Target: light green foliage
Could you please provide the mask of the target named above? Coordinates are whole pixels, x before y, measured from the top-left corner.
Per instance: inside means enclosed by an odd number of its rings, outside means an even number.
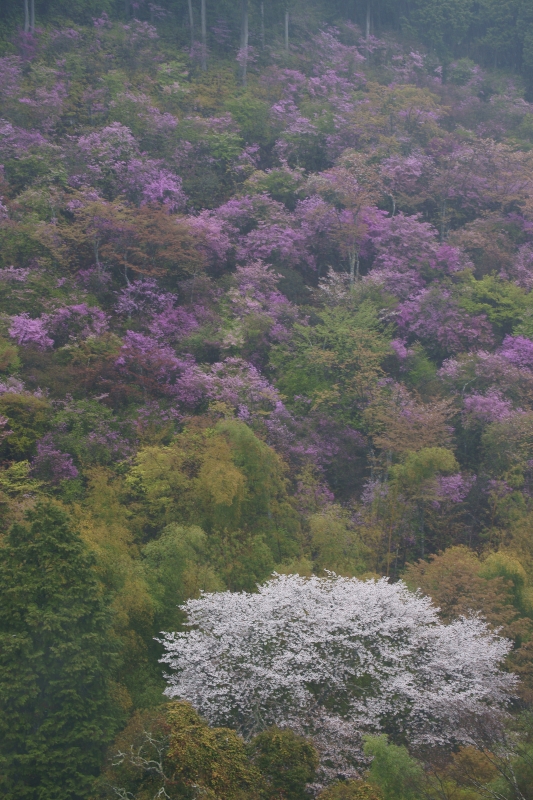
[[[390,744],[386,735],[364,737],[364,751],[366,756],[372,757],[372,761],[368,775],[370,782],[377,785],[382,793],[384,800],[419,800],[423,783],[423,771],[419,763],[412,758],[405,747]]]
[[[511,588],[512,601],[517,611],[530,616],[533,611],[533,591],[529,585],[528,576],[524,567],[517,558],[506,552],[492,553],[486,558],[480,571],[480,576],[488,580],[499,577],[505,581]]]
[[[230,420],[218,423],[212,428],[190,428],[178,435],[170,445],[146,447],[140,451],[127,479],[128,484],[157,523],[175,521],[187,524],[199,523],[206,532],[249,528],[264,534],[275,558],[280,561],[286,556],[294,556],[299,527],[297,517],[288,499],[283,463],[275,451],[264,443],[242,422]]]
[[[383,374],[381,364],[388,352],[388,342],[380,330],[376,307],[369,301],[365,301],[354,311],[341,306],[325,310],[316,315],[316,323],[308,326],[296,325],[293,338],[289,345],[281,347],[274,351],[272,360],[278,371],[278,385],[282,392],[292,398],[296,395],[311,398],[314,408],[322,409],[346,422],[358,420],[358,409],[362,408],[376,382]]]
[[[275,451],[264,443],[242,422],[227,419],[211,428],[197,428],[193,425],[167,446],[152,446],[141,449],[126,481],[154,529],[169,524],[161,539],[148,545],[145,554],[156,563],[169,548],[184,585],[176,602],[204,588],[252,589],[279,564],[299,556],[301,552],[300,529],[298,517],[289,500],[283,463]]]
[[[362,542],[355,526],[350,521],[349,516],[340,506],[332,506],[322,512],[313,514],[308,518],[310,546],[313,558],[315,572],[320,573],[324,570],[330,570],[340,575],[353,576],[360,575],[368,570],[367,560],[368,554],[368,549]]]
[[[158,630],[175,630],[182,619],[177,606],[190,597],[198,597],[201,591],[217,591],[226,588],[209,563],[209,544],[207,535],[198,527],[187,527],[171,524],[163,532],[159,538],[147,544],[142,550],[144,570],[156,608],[156,626]]]
[[[25,511],[33,502],[36,496],[38,496],[42,486],[41,482],[31,476],[31,465],[28,460],[9,463],[0,467],[0,530],[7,530],[13,521],[20,519]]]
[[[134,538],[134,516],[121,501],[123,492],[121,479],[105,468],[97,467],[86,471],[87,487],[83,503],[73,507],[82,538],[96,556],[96,570],[114,609],[114,628],[122,634],[130,628],[143,633],[151,633],[150,626],[153,614],[153,601],[149,594],[147,584],[139,558],[139,549]]]
[[[521,320],[513,329],[513,336],[523,336],[527,338],[533,339],[533,309],[529,308],[524,312]]]
[[[121,479],[105,468],[97,467],[86,471],[87,488],[83,503],[74,505],[73,513],[82,538],[95,557],[95,570],[112,614],[111,635],[119,657],[116,675],[118,699],[123,709],[130,711],[132,707],[144,707],[159,702],[162,690],[160,672],[154,664],[152,653],[154,649],[153,637],[159,630],[156,624],[157,600],[151,593],[151,586],[140,558],[139,548],[135,542],[135,516],[121,502],[123,491]]]
[[[473,315],[480,314],[485,314],[500,335],[509,334],[519,326],[524,316],[533,307],[533,298],[512,282],[503,280],[491,275],[488,275],[477,281],[472,278],[465,286],[460,299],[460,305]]]
[[[270,126],[270,110],[268,104],[250,92],[246,92],[238,97],[230,100],[226,102],[225,106],[235,120],[239,127],[243,138],[248,144],[269,144],[272,137]]]
[[[291,170],[287,168],[283,169],[272,169],[267,172],[259,170],[254,172],[246,181],[243,188],[250,194],[259,193],[267,193],[276,201],[284,203],[289,209],[293,210],[296,204],[298,193],[304,182],[304,175],[303,170]]]
[[[283,558],[293,556],[298,550],[299,521],[288,497],[285,468],[281,459],[274,450],[259,439],[247,425],[233,420],[228,420],[218,424],[216,430],[229,441],[232,451],[232,461],[239,468],[246,478],[245,494],[243,502],[241,524],[252,525],[260,525],[276,560],[281,561]]]
[[[441,447],[422,448],[417,453],[408,453],[401,464],[394,465],[390,470],[391,481],[397,485],[400,491],[404,491],[414,497],[419,496],[427,486],[428,482],[438,474],[449,474],[458,471],[458,463],[451,451]]]
[[[0,469],[0,491],[4,492],[9,496],[15,497],[37,492],[41,483],[30,475],[31,465],[28,461],[18,461]]]
[[[179,507],[183,509],[190,493],[190,480],[182,471],[184,460],[184,453],[177,441],[168,446],[151,446],[142,448],[137,455],[133,466],[125,480],[132,493],[142,504],[156,525],[164,524],[176,516],[175,506],[179,503]]]

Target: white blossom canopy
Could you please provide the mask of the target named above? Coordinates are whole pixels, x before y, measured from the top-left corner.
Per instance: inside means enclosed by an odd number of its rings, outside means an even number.
[[[491,633],[480,618],[462,618],[446,626],[440,621],[430,599],[409,591],[402,582],[390,584],[387,579],[364,581],[332,575],[326,578],[276,575],[253,594],[224,592],[207,594],[184,605],[191,631],[163,634],[166,653],[162,660],[171,667],[166,695],[188,700],[212,724],[232,726],[247,738],[270,725],[287,726],[313,737],[322,757],[322,767],[334,775],[354,775],[361,757],[360,734],[383,731],[415,743],[431,745],[471,740],[474,721],[502,711],[514,686],[515,678],[498,668],[511,647],[509,641]]]

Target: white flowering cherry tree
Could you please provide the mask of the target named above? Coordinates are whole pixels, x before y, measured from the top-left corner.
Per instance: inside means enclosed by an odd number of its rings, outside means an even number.
[[[253,594],[225,592],[206,594],[185,604],[190,631],[163,634],[164,660],[171,668],[166,695],[188,700],[211,724],[231,726],[247,738],[270,725],[287,726],[313,738],[320,754],[324,779],[355,775],[361,762],[361,734],[385,731],[416,744],[437,745],[471,741],[476,719],[487,721],[487,716],[501,714],[513,689],[515,678],[499,668],[510,647],[509,641],[491,633],[479,618],[462,618],[448,625],[441,623],[429,598],[410,592],[402,582],[391,584],[387,579],[364,581],[332,575],[326,578],[276,575]]]

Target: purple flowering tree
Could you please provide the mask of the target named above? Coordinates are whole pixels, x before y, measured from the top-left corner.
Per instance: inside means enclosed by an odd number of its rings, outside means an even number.
[[[42,439],[37,442],[37,452],[32,463],[32,471],[35,476],[53,485],[57,485],[66,480],[71,480],[78,477],[78,471],[71,456],[67,453],[62,452],[56,447],[51,434],[46,434]]]
[[[27,313],[25,313],[11,317],[11,322],[9,330],[9,336],[17,342],[17,344],[25,346],[32,345],[42,350],[45,350],[53,347],[53,340],[49,335],[47,328],[47,320],[42,318],[38,319],[31,319]]]
[[[119,374],[139,385],[145,395],[172,397],[177,403],[187,408],[194,408],[206,395],[206,377],[196,364],[192,356],[178,357],[170,347],[161,343],[157,339],[129,330],[126,334],[118,357],[115,364]]]

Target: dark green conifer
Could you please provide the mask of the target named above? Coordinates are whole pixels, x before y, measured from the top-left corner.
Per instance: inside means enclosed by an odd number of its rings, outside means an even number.
[[[65,514],[58,506],[43,502],[27,515],[27,524],[14,524],[0,549],[0,795],[6,800],[75,800],[86,797],[101,762],[103,748],[114,731],[113,703],[110,697],[110,677],[113,664],[113,649],[107,614],[93,567],[93,560]]]

